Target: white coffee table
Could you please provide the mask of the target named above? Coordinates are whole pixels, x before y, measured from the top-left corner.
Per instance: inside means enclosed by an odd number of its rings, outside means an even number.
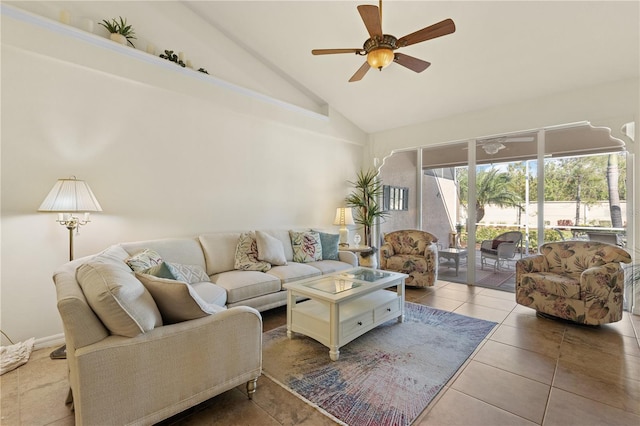
[[[393,272],[361,267],[342,272],[283,285],[288,292],[287,307],[287,336],[292,339],[294,333],[299,333],[312,338],[328,347],[331,360],[337,361],[339,357],[339,348],[386,321],[397,318],[399,323],[404,320],[404,308],[405,278],[409,275]],[[384,289],[397,286],[397,292]],[[300,302],[295,301],[300,297],[310,299]]]

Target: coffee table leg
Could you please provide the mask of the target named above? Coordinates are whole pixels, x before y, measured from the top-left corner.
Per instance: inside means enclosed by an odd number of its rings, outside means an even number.
[[[288,290],[287,293],[288,300],[287,303],[287,336],[290,340],[293,336],[292,327],[292,310],[295,306],[296,302],[296,299],[292,291]]]
[[[330,303],[330,335],[329,356],[332,361],[337,361],[339,358],[339,347],[338,343],[340,318],[339,317],[339,305],[336,303]]]
[[[398,318],[398,322],[400,323],[404,322],[405,317],[404,313],[405,291],[405,282],[403,278],[400,283],[397,287],[398,296],[400,297],[400,315]]]
[[[455,255],[455,262],[456,276],[458,276],[459,268],[459,255]]]

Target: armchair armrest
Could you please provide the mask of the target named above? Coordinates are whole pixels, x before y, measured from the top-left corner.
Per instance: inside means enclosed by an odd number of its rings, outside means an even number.
[[[539,254],[523,258],[516,261],[516,276],[527,273],[538,272],[549,272],[549,265],[547,260],[544,255]]]
[[[482,251],[482,249],[485,249],[492,250],[493,240],[483,240],[480,247]]]
[[[259,311],[245,306],[232,308],[210,316],[161,327],[133,338],[112,335],[98,342],[71,351],[68,355],[71,384],[77,421],[86,424],[124,424],[132,422],[144,424],[152,424],[229,389],[257,378],[261,373],[262,320]]]
[[[385,243],[380,247],[380,256],[383,257],[387,258],[393,256],[395,253],[391,244]]]
[[[394,251],[392,246],[388,243],[384,243],[380,248],[380,257],[379,255],[380,263],[380,268],[382,269],[386,269],[387,265],[387,259],[394,255]]]
[[[503,242],[498,245],[497,249],[497,253],[498,257],[503,258],[510,258],[514,256],[515,255],[516,243],[512,242]]]
[[[580,277],[581,289],[581,298],[585,304],[585,310],[590,318],[597,320],[603,320],[606,316],[609,319],[605,322],[619,321],[622,317],[622,310],[624,286],[624,271],[618,263],[611,263],[600,266],[592,267],[583,271]]]

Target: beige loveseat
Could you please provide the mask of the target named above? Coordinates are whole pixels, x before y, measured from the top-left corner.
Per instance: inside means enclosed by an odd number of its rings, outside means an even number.
[[[64,328],[69,369],[70,395],[77,425],[119,424],[153,424],[245,382],[249,396],[255,391],[255,382],[261,373],[262,320],[259,311],[286,304],[286,291],[281,288],[283,283],[356,267],[355,254],[341,251],[337,260],[296,259],[304,262],[295,262],[289,231],[271,231],[260,234],[283,244],[278,253],[267,253],[279,262],[284,259],[286,265],[270,265],[266,272],[235,269],[238,242],[243,233],[213,233],[194,237],[125,243],[110,247],[103,252],[67,263],[54,273],[58,305]],[[142,252],[160,255],[159,270],[169,265],[171,271],[182,271],[179,279],[168,279],[150,270],[158,271],[155,266],[145,271],[133,273],[131,257],[139,259]]]

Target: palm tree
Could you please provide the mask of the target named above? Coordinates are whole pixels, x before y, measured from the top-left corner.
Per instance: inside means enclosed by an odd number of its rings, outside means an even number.
[[[373,247],[371,239],[371,231],[377,219],[386,217],[389,214],[381,209],[380,199],[382,195],[383,187],[381,182],[378,178],[377,170],[371,169],[365,172],[361,170],[357,174],[355,182],[348,182],[354,187],[354,191],[345,199],[347,206],[354,208],[354,222],[363,226],[364,230],[364,241],[366,245]]]
[[[507,173],[501,172],[495,168],[480,170],[477,175],[476,208],[476,221],[479,223],[485,214],[485,206],[490,205],[494,205],[500,207],[517,207],[521,209],[522,198],[511,189],[511,176]]]

